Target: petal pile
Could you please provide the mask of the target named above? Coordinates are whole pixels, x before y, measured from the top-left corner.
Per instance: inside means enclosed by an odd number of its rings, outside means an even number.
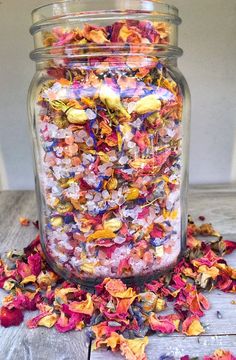
[[[172,272],[164,275],[140,288],[134,287],[129,287],[119,279],[105,278],[102,283],[96,286],[94,292],[90,293],[84,290],[78,285],[62,280],[47,264],[43,254],[38,236],[22,251],[10,251],[4,259],[0,259],[0,287],[8,293],[3,300],[0,310],[0,325],[4,327],[17,326],[23,322],[24,311],[33,311],[38,310],[38,314],[27,322],[27,326],[31,329],[41,326],[50,328],[54,327],[61,333],[73,330],[79,331],[86,327],[88,335],[93,341],[93,349],[106,347],[112,351],[119,351],[128,360],[146,360],[145,348],[148,343],[148,335],[152,333],[170,334],[177,332],[190,336],[196,336],[205,332],[201,319],[210,305],[203,292],[214,289],[218,289],[228,293],[236,293],[236,270],[227,264],[224,255],[232,253],[236,249],[235,242],[223,239],[213,228],[210,224],[204,224],[199,227],[189,218],[188,231],[188,247],[184,257],[175,267]],[[231,353],[223,350],[217,350],[212,356],[205,356],[204,360],[232,360],[236,359]],[[214,241],[203,241],[196,238],[200,235],[216,237]],[[117,224],[106,222],[110,227],[106,231],[111,231]],[[183,360],[192,359],[188,355]],[[157,232],[161,230],[156,228],[152,230]]]

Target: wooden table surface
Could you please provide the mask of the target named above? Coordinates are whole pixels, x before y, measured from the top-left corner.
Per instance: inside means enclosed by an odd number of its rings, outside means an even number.
[[[113,354],[104,350],[90,352],[90,345],[87,341],[85,331],[59,334],[53,329],[39,328],[33,330],[27,329],[25,323],[18,327],[6,328],[0,327],[0,360],[84,360],[88,359],[95,360],[118,360],[123,358],[118,354]],[[207,296],[211,304],[211,308],[202,319],[207,330],[204,335],[197,337],[187,337],[177,334],[169,336],[152,335],[149,339],[149,344],[147,348],[147,355],[149,360],[158,360],[162,354],[173,355],[176,360],[187,353],[193,357],[207,355],[219,348],[229,349],[236,355],[236,305],[231,304],[232,300],[236,300],[236,295],[225,294],[218,291],[214,291]],[[213,223],[216,229],[220,231],[228,240],[236,240],[236,186],[198,186],[190,190],[189,197],[189,212],[196,220],[199,215],[204,215],[208,221]],[[32,227],[25,228],[19,225],[19,216],[25,216],[33,219],[37,218],[34,193],[30,191],[2,191],[0,195],[0,255],[11,248],[21,248],[28,244],[36,234],[36,230]],[[229,264],[236,266],[236,254],[227,257]],[[217,311],[222,314],[222,318],[218,320]],[[26,314],[26,319],[32,317],[32,313]],[[0,302],[4,294],[0,289]]]

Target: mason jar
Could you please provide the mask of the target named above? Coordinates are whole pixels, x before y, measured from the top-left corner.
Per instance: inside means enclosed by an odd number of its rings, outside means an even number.
[[[35,48],[30,57],[36,62],[36,72],[29,90],[29,114],[33,143],[37,199],[38,205],[41,242],[47,261],[58,274],[69,280],[92,286],[106,277],[119,278],[130,284],[152,279],[173,267],[181,256],[185,247],[187,218],[186,201],[188,182],[188,151],[190,104],[190,95],[185,79],[177,67],[177,59],[182,53],[177,40],[177,28],[181,21],[175,7],[153,1],[139,0],[110,1],[74,0],[46,5],[33,11],[33,24],[30,31],[34,38]]]

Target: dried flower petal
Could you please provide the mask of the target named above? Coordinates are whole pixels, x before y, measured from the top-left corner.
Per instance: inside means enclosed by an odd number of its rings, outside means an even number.
[[[176,314],[174,314],[163,316],[155,316],[155,314],[151,314],[151,315],[149,318],[149,323],[152,330],[161,332],[162,333],[170,334],[174,332],[179,330],[180,318],[180,316]]]
[[[4,327],[16,326],[20,325],[23,321],[23,314],[21,310],[15,308],[9,309],[6,307],[1,307],[0,310],[0,325]]]
[[[71,302],[69,305],[69,310],[73,312],[79,313],[92,316],[93,312],[94,312],[94,308],[91,296],[92,295],[88,294],[86,296],[86,300],[78,302],[76,301]]]
[[[49,328],[53,327],[57,321],[58,317],[58,315],[54,313],[49,315],[48,315],[40,319],[38,323],[38,326],[43,326]]]
[[[196,336],[201,334],[205,332],[204,328],[202,326],[198,317],[196,316],[191,316],[184,321],[182,327],[182,332],[188,336]]]
[[[90,241],[98,239],[112,239],[116,237],[116,235],[113,231],[109,229],[104,229],[106,230],[98,230],[92,234],[88,236],[87,241]]]
[[[19,221],[22,226],[29,226],[30,222],[31,221],[27,218],[25,217],[21,217],[20,216]]]
[[[122,227],[122,223],[121,220],[114,218],[112,219],[111,219],[104,221],[103,225],[105,230],[107,230],[107,229],[112,231],[113,232],[117,232]]]

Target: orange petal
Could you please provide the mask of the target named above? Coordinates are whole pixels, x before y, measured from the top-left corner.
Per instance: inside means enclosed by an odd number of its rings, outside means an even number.
[[[88,315],[92,316],[91,315],[93,314],[94,308],[92,300],[91,295],[87,293],[86,298],[86,300],[78,302],[76,301],[70,303],[69,305],[69,309],[73,312],[80,313]]]

